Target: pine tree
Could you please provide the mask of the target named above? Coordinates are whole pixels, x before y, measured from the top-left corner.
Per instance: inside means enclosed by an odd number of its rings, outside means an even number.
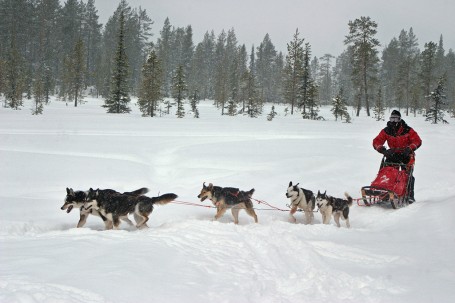
[[[400,48],[399,41],[395,38],[393,38],[388,45],[386,45],[382,53],[381,80],[381,84],[383,87],[384,100],[387,100],[388,103],[383,105],[391,107],[395,106],[399,108],[398,103],[397,97],[398,87],[397,82],[399,69],[398,69],[400,62]]]
[[[170,23],[169,18],[166,18],[162,29],[160,32],[160,36],[157,41],[157,55],[162,65],[163,81],[163,90],[164,96],[170,96],[170,90],[172,79],[172,71],[173,73],[171,62],[171,57],[172,51],[171,47],[172,39],[172,27]]]
[[[162,85],[162,75],[161,64],[154,50],[152,50],[148,58],[143,67],[142,74],[142,82],[141,87],[139,91],[139,97],[138,104],[143,116],[148,116],[152,117],[156,116],[156,111],[158,107],[159,103],[162,99],[161,91]]]
[[[277,94],[276,90],[276,86],[274,84],[276,76],[274,72],[276,63],[276,59],[277,53],[273,44],[268,34],[267,33],[263,40],[257,49],[256,54],[256,66],[258,85],[260,91],[263,98],[265,102],[271,102],[275,100]]]
[[[370,116],[369,89],[375,80],[377,71],[376,66],[379,60],[377,56],[377,52],[376,47],[380,45],[379,41],[374,37],[377,32],[377,23],[371,20],[370,17],[362,17],[353,21],[349,21],[349,34],[345,39],[344,43],[352,48],[353,55],[351,59],[353,68],[353,81],[361,95],[358,97],[357,112],[357,116],[359,116],[361,107],[362,96],[365,101],[365,104],[367,115]]]
[[[303,43],[304,39],[300,39],[298,29],[297,29],[291,42],[287,44],[287,49],[288,53],[286,56],[286,60],[284,72],[283,89],[284,97],[285,101],[291,105],[291,115],[293,115],[295,106],[298,105],[301,99],[300,91],[301,87],[301,81],[303,74],[303,58],[304,54]]]
[[[190,99],[191,110],[192,110],[194,118],[199,118],[199,109],[198,111],[197,105],[199,102],[199,97],[198,92],[199,91],[195,90]]]
[[[0,57],[0,96],[4,93],[5,87],[5,73],[6,65],[4,60]],[[6,104],[5,105],[6,107]]]
[[[420,79],[422,84],[423,91],[425,95],[430,94],[431,87],[435,84],[436,80],[436,76],[435,72],[436,66],[436,56],[437,46],[435,42],[429,42],[424,44],[424,50],[421,54],[420,58],[422,59],[420,63],[421,67]]]
[[[86,61],[85,70],[86,74],[85,76],[86,86],[95,86],[96,84],[97,71],[100,67],[99,64],[101,63],[99,59],[101,54],[101,39],[102,37],[101,32],[102,24],[99,23],[98,11],[95,6],[95,0],[88,0],[85,8],[85,12],[83,18],[84,26],[82,31],[83,39],[85,47],[85,55]]]
[[[172,91],[174,100],[175,100],[177,105],[177,109],[176,114],[178,118],[183,118],[185,115],[184,107],[183,105],[183,101],[185,97],[187,89],[183,67],[183,66],[180,65],[177,69],[175,73],[175,75],[173,79]]]
[[[4,91],[5,95],[5,99],[7,106],[16,110],[20,108],[23,104],[22,95],[25,90],[25,81],[24,60],[17,49],[16,45],[13,41],[10,49],[8,55],[5,65],[6,65],[5,78],[5,87]]]
[[[379,88],[376,96],[375,107],[374,105],[373,111],[376,121],[382,121],[384,120],[384,116],[385,108],[383,102],[382,92],[381,88]]]
[[[303,119],[307,119],[316,120],[322,119],[323,118],[318,115],[319,110],[319,106],[317,97],[318,95],[318,87],[314,82],[313,80],[310,80],[307,85],[306,108],[307,106],[308,111],[306,112],[302,112],[302,115]]]
[[[302,116],[307,117],[306,109],[310,106],[310,101],[309,99],[313,97],[309,95],[310,88],[313,83],[311,76],[311,69],[310,65],[311,55],[311,47],[309,43],[305,43],[305,46],[303,54],[302,71],[301,88],[300,86],[301,93],[300,91],[301,98],[299,106],[302,110]]]
[[[227,81],[228,77],[228,70],[226,56],[226,42],[227,36],[224,30],[218,35],[215,51],[215,56],[216,68],[215,72],[214,95],[214,99],[216,107],[221,107],[221,114],[224,115],[224,105],[227,99],[228,95]]]
[[[79,101],[80,103],[83,99],[83,91],[85,84],[85,73],[86,67],[83,41],[80,38],[76,43],[73,53],[72,58],[70,58],[70,69],[71,73],[69,86],[70,94],[74,99],[74,106],[77,107]]]
[[[125,22],[124,13],[121,12],[119,21],[118,42],[115,57],[113,63],[112,62],[113,68],[111,82],[110,95],[105,101],[104,107],[108,108],[108,113],[129,113],[130,109],[128,105],[130,101],[128,79],[128,59],[126,54],[125,37]]]
[[[35,115],[42,114],[43,110],[43,105],[45,97],[44,80],[43,76],[44,76],[43,68],[45,67],[41,66],[40,66],[37,71],[34,82],[33,87],[33,93],[35,101],[35,106],[33,110],[32,108],[32,114]]]
[[[404,29],[400,34],[399,39],[399,55],[397,65],[398,72],[396,81],[398,108],[404,107],[406,110],[406,115],[408,115],[411,101],[412,92],[415,86],[417,86],[417,67],[416,65],[419,52],[418,47],[417,39],[413,33],[413,29],[411,27],[408,34]]]
[[[242,88],[246,92],[242,95],[246,96],[245,105],[245,112],[249,117],[254,118],[258,117],[262,112],[263,106],[263,102],[259,95],[257,91],[256,80],[254,74],[250,71],[246,71],[243,78]]]
[[[445,101],[447,97],[445,94],[445,88],[444,84],[445,80],[442,76],[438,82],[436,89],[432,93],[431,91],[430,95],[426,97],[429,98],[431,103],[430,108],[427,112],[426,117],[426,121],[432,121],[433,124],[437,124],[439,122],[448,123],[444,118],[444,113],[443,108],[447,105]]]
[[[275,108],[276,107],[272,106],[271,111],[268,115],[267,118],[268,121],[272,121],[273,119],[277,114],[277,112],[275,112]]]
[[[323,103],[324,104],[328,104],[329,100],[332,95],[332,69],[331,60],[336,57],[330,54],[326,54],[322,57],[320,57],[321,62],[320,66],[319,73],[321,79],[320,90],[320,98]]]
[[[342,118],[345,114],[347,111],[346,104],[343,97],[343,90],[341,87],[338,93],[332,101],[332,108],[331,110],[333,114],[335,116],[336,122],[338,119],[339,116],[342,121]]]

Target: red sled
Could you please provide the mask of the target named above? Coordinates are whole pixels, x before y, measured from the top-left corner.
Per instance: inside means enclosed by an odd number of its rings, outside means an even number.
[[[385,162],[385,158],[383,158],[378,174],[370,186],[365,186],[361,188],[362,198],[363,205],[358,204],[362,206],[369,206],[375,204],[386,204],[390,203],[393,209],[404,207],[408,205],[410,183],[412,176],[414,165],[413,159],[408,164],[400,163],[389,163]]]
[[[387,166],[380,169],[376,178],[371,184],[371,187],[390,191],[394,192],[397,196],[401,197],[401,196],[405,195],[407,187],[408,179],[408,175],[405,170],[400,170],[396,167],[392,166]]]

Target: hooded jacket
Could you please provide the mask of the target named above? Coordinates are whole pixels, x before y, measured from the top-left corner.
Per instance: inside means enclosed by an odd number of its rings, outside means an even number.
[[[411,127],[406,124],[404,120],[399,121],[401,122],[387,122],[387,126],[373,139],[373,146],[375,150],[379,151],[383,147],[386,141],[390,149],[395,149],[404,150],[406,147],[410,147],[413,152],[421,146],[422,141],[418,134]]]

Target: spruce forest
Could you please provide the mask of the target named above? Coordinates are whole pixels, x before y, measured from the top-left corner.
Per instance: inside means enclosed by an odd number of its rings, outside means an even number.
[[[246,45],[237,40],[235,28],[216,33],[209,28],[201,41],[194,41],[192,26],[176,27],[171,24],[172,15],[161,25],[156,25],[144,9],[131,7],[127,0],[119,1],[118,7],[106,24],[100,24],[95,0],[66,0],[63,4],[58,0],[0,0],[0,99],[4,108],[23,109],[25,98],[33,101],[32,114],[43,114],[52,97],[78,107],[87,95],[103,98],[107,113],[127,113],[136,105],[144,116],[153,117],[164,115],[173,107],[177,117],[185,117],[184,103],[190,105],[192,114],[198,119],[197,105],[199,100],[210,99],[223,115],[244,115],[255,117],[268,115],[268,120],[272,120],[276,112],[264,113],[264,104],[285,104],[288,113],[301,115],[305,119],[324,119],[317,114],[319,106],[330,106],[336,120],[350,121],[347,107],[351,107],[357,116],[362,112],[381,120],[387,107],[399,108],[405,115],[421,115],[433,123],[444,122],[455,115],[455,54],[453,49],[445,49],[442,35],[434,41],[419,41],[412,28],[401,29],[390,41],[378,41],[376,36],[379,25],[369,17],[361,16],[354,20],[346,20],[346,34],[343,38],[345,49],[337,58],[331,54],[313,54],[310,42],[305,39],[305,28],[298,28],[292,34],[285,53],[278,51],[266,32],[260,45]],[[159,35],[153,36],[151,30],[159,26]],[[137,103],[130,100],[137,97]]]

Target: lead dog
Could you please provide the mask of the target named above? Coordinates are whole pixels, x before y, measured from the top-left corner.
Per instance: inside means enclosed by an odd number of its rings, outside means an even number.
[[[204,182],[200,193],[197,197],[203,202],[207,197],[217,208],[217,212],[214,218],[216,220],[222,217],[227,210],[227,209],[231,209],[231,212],[234,218],[234,223],[237,224],[239,223],[238,216],[240,210],[243,209],[254,219],[255,223],[258,223],[258,219],[256,214],[253,208],[253,204],[251,198],[254,192],[254,188],[249,191],[243,191],[236,188],[214,186],[211,182],[207,187]]]
[[[295,212],[299,209],[304,210],[306,220],[306,224],[313,224],[314,216],[313,212],[315,208],[315,197],[312,191],[299,187],[298,188],[299,183],[293,185],[291,180],[288,186],[286,194],[286,197],[291,200],[290,220],[293,223],[297,222],[294,216]]]
[[[94,191],[91,187],[84,207],[86,210],[95,209],[112,223],[114,228],[117,229],[120,223],[120,219],[127,216],[129,214],[134,214],[137,228],[149,227],[146,224],[149,219],[149,215],[152,213],[155,204],[164,205],[176,199],[177,195],[172,193],[168,193],[157,197],[137,196],[121,194],[117,193],[118,194],[109,195],[98,189]]]
[[[332,214],[338,227],[340,227],[340,223],[339,221],[340,217],[346,221],[347,228],[350,228],[349,215],[349,207],[352,206],[353,198],[347,193],[345,193],[346,200],[339,198],[337,198],[326,195],[326,192],[322,193],[318,192],[316,199],[316,203],[320,211],[322,216],[323,224],[330,224]]]
[[[97,210],[93,209],[87,210],[83,207],[86,200],[88,196],[88,191],[83,191],[79,190],[75,191],[71,188],[66,188],[67,195],[66,195],[63,206],[62,205],[61,210],[67,210],[67,213],[70,213],[73,208],[80,208],[80,218],[76,228],[80,228],[84,226],[90,214],[96,216],[101,217],[105,225],[105,229],[109,229],[113,228],[109,225],[110,222],[101,214]],[[141,188],[131,192],[125,192],[122,194],[137,196],[145,194],[149,191],[147,188]],[[116,191],[111,189],[101,190],[107,194],[120,194]],[[130,225],[134,225],[133,224],[128,217],[122,217],[121,219]]]

